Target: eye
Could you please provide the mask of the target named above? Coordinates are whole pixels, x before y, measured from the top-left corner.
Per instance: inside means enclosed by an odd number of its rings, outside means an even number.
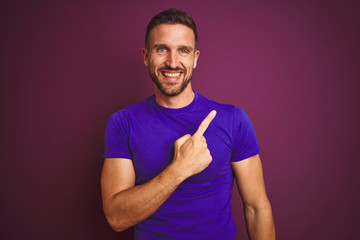
[[[188,54],[190,51],[187,49],[181,49],[180,52],[182,54]]]
[[[165,48],[159,47],[161,48],[157,48],[157,52],[160,53],[166,53],[167,51],[167,49]]]

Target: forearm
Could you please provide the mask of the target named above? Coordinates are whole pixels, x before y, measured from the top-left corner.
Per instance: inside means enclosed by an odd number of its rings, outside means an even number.
[[[157,176],[148,182],[147,183],[130,188],[117,193],[104,200],[104,206],[105,214],[110,225],[115,231],[122,231],[144,220],[154,213],[170,196],[184,179],[186,178],[178,174],[174,165],[170,165],[166,169]]]
[[[275,230],[271,206],[269,202],[267,202],[260,207],[255,207],[245,206],[244,213],[245,211],[245,216],[249,238],[251,240],[276,240],[275,234]]]

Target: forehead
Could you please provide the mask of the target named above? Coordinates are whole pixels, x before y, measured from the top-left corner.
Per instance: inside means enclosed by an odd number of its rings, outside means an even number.
[[[150,47],[156,44],[163,44],[171,46],[172,45],[186,45],[194,47],[195,45],[195,37],[192,29],[182,24],[160,24],[153,28],[150,35]]]

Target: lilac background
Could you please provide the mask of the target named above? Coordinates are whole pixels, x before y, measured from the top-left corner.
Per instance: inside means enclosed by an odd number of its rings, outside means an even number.
[[[108,227],[101,208],[100,179],[102,160],[104,126],[110,114],[121,108],[138,102],[154,92],[141,56],[146,24],[155,13],[170,7],[185,9],[194,17],[199,29],[199,47],[201,54],[193,80],[194,89],[205,96],[221,102],[234,104],[244,109],[252,119],[262,148],[262,156],[268,193],[273,207],[278,239],[355,239],[358,231],[359,207],[359,153],[360,119],[359,102],[360,10],[358,1],[237,1],[233,0],[213,1],[134,1],[125,3],[120,1],[32,1],[11,0],[1,2],[0,11],[1,26],[0,43],[1,79],[0,88],[1,110],[1,167],[0,239],[132,239],[132,230],[117,234]],[[238,237],[246,240],[242,214],[242,202],[234,190],[234,214],[239,230]]]

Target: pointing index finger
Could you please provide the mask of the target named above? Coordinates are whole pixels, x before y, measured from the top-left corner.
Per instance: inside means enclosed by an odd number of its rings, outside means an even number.
[[[216,115],[216,111],[214,110],[213,109],[201,123],[198,129],[193,136],[199,137],[199,138],[203,136],[204,132],[205,132],[212,121],[214,119]]]

